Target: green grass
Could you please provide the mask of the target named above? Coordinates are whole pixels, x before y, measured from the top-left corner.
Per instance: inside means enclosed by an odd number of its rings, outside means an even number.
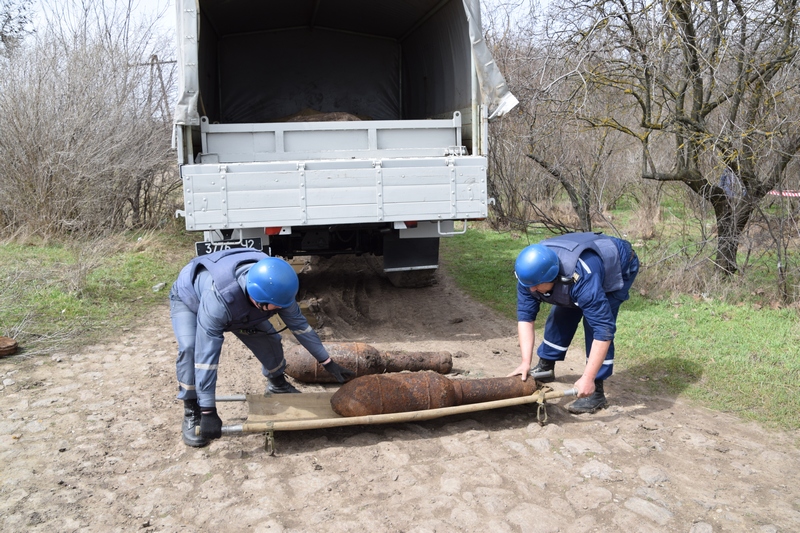
[[[133,233],[91,243],[71,243],[64,245],[29,245],[9,243],[0,246],[0,334],[14,337],[23,348],[20,354],[38,354],[95,341],[100,333],[124,327],[145,314],[155,305],[166,302],[168,291],[179,270],[192,256],[191,240],[180,233],[155,235]],[[154,287],[162,283],[163,287],[155,292]]]
[[[800,377],[800,359],[796,355],[800,340],[800,322],[796,309],[774,309],[750,303],[729,303],[716,298],[684,296],[652,299],[639,295],[634,284],[631,300],[622,305],[615,342],[618,356],[615,362],[615,376],[645,394],[680,396],[716,410],[736,413],[744,418],[786,429],[800,429],[800,394],[796,394],[796,385]],[[520,250],[528,244],[527,237],[487,230],[472,229],[462,236],[442,240],[442,263],[466,293],[515,321],[516,297],[513,263]],[[583,346],[581,327],[572,346]],[[540,315],[537,326],[539,340],[545,316]],[[548,235],[531,236],[532,243]]]
[[[800,428],[800,397],[796,393],[796,384],[800,376],[800,360],[796,355],[796,347],[800,345],[800,328],[796,311],[788,309],[757,309],[752,305],[734,305],[717,300],[694,299],[688,295],[666,301],[656,301],[636,297],[622,308],[616,343],[621,357],[618,362],[620,369],[636,380],[648,380],[648,390],[653,393],[682,394],[713,409],[736,413],[747,418],[786,428]]]

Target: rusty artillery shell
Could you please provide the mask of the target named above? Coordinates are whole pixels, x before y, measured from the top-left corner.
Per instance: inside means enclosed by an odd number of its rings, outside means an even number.
[[[452,369],[452,355],[448,352],[414,352],[392,351],[382,352],[367,344],[354,342],[331,342],[323,344],[333,360],[341,366],[355,372],[356,376],[362,376],[390,372],[431,370],[440,373],[449,373]],[[286,351],[285,356],[287,363],[286,374],[300,382],[309,383],[333,383],[337,381],[300,345],[296,345]]]
[[[477,379],[473,380],[452,380],[432,372],[407,373],[368,375],[356,378],[342,386],[331,398],[332,409],[341,416],[349,417],[415,411],[498,400],[533,394],[539,385],[533,378],[523,382],[517,377]]]
[[[8,337],[0,336],[0,356],[13,355],[16,351],[18,347],[18,343],[15,339]]]
[[[533,394],[540,386],[534,379],[530,378],[523,382],[519,377],[515,376],[510,377],[490,378],[452,381],[461,387],[462,404],[468,404],[485,402],[529,395]]]

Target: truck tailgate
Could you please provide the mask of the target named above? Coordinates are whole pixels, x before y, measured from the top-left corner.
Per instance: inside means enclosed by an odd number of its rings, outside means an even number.
[[[363,159],[334,159],[237,163],[207,163],[182,166],[187,230],[230,229],[276,225],[293,226],[405,221],[476,219],[487,217],[486,158],[475,156],[443,156]]]

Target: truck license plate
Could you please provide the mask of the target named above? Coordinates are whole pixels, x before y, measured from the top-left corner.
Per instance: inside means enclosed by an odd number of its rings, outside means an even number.
[[[206,242],[196,242],[196,253],[198,256],[205,255],[218,251],[236,248],[252,248],[259,251],[263,251],[261,238],[249,238],[247,239],[226,241]]]

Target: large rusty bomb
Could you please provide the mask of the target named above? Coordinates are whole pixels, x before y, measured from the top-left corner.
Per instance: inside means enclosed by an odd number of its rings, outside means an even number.
[[[424,410],[467,404],[471,404],[531,395],[538,389],[539,385],[533,378],[523,382],[518,376],[467,380],[452,380],[433,372],[416,372],[412,373],[378,374],[358,377],[343,385],[331,398],[332,410],[341,416],[350,417]]]

